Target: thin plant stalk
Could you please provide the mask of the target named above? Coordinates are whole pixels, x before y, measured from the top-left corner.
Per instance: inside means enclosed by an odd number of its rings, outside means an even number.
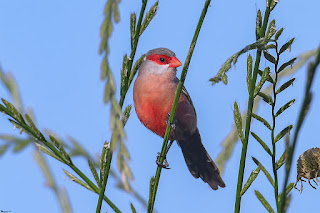
[[[277,97],[276,90],[276,86],[278,79],[278,71],[277,73],[278,68],[279,56],[280,56],[278,50],[278,44],[279,43],[275,42],[276,47],[276,51],[277,57],[275,63],[275,78],[273,86],[273,96],[272,113],[272,117],[273,121],[271,133],[272,147],[272,162],[274,177],[274,188],[275,198],[277,209],[279,212],[279,208],[278,195],[279,195],[278,190],[278,180],[277,171],[276,154],[276,150],[275,133],[276,122],[275,109]]]
[[[175,114],[182,89],[182,87],[186,77],[188,69],[191,59],[199,34],[203,22],[209,5],[211,1],[212,0],[206,0],[205,4],[198,22],[193,39],[191,43],[187,57],[183,67],[180,80],[177,88],[175,97],[169,119],[170,123],[172,123],[174,119]],[[161,166],[158,166],[156,172],[155,178],[154,180],[151,198],[149,201],[148,208],[148,212],[151,213],[153,212],[154,205],[158,186],[162,168]],[[171,130],[171,126],[169,125],[168,125],[165,133],[164,140],[159,159],[160,164],[162,164],[164,160],[164,155],[167,148],[168,141]]]
[[[131,70],[137,47],[140,35],[141,24],[145,10],[148,0],[143,0],[140,13],[139,18],[137,25],[137,29],[135,33],[135,37],[133,47],[132,49],[127,67],[127,70]],[[110,167],[113,155],[113,151],[111,149],[109,153],[107,156],[105,177],[103,181],[101,190],[100,192],[96,210],[96,213],[97,213],[101,212],[102,202],[105,196],[104,195],[105,190],[107,182],[110,169]],[[115,147],[112,144],[117,143],[116,135],[113,133],[111,138],[111,147]],[[126,93],[121,96],[119,103],[120,108],[124,107],[123,106]]]
[[[316,71],[317,66],[320,64],[320,46],[317,51],[316,58],[313,64],[308,68],[308,72],[307,81],[304,97],[304,98],[300,111],[297,123],[295,129],[292,145],[289,147],[288,158],[286,162],[286,172],[285,179],[282,191],[280,209],[280,213],[284,212],[287,197],[286,193],[286,189],[288,184],[290,172],[291,171],[293,155],[294,153],[297,140],[299,133],[307,112],[312,98],[312,94],[310,91],[314,78],[314,75]]]
[[[249,94],[248,107],[246,120],[245,133],[245,140],[244,138],[242,149],[239,170],[237,187],[236,196],[235,209],[235,213],[239,213],[240,211],[241,197],[241,193],[243,182],[245,166],[246,157],[249,137],[251,122],[253,105],[254,103],[254,91],[256,83],[259,67],[262,52],[263,51],[258,49],[257,51],[254,69],[252,77],[252,79],[250,82]],[[271,10],[270,6],[272,1],[273,0],[269,0],[268,3],[264,16],[264,19],[262,27],[260,31],[260,38],[264,37],[265,35],[266,30],[269,17]]]
[[[99,194],[100,191],[98,187],[80,170],[71,162],[68,162],[63,154],[59,152],[57,148],[52,144],[48,142],[45,138],[38,135],[31,127],[24,123],[18,123],[25,132],[36,139],[34,141],[41,142],[53,152],[61,161],[67,165],[83,179],[89,186],[92,190],[98,194]],[[116,213],[120,213],[121,212],[114,203],[109,200],[105,195],[104,199],[109,205]],[[0,110],[9,116],[13,118],[14,118],[14,115],[6,108],[1,105],[0,106]]]

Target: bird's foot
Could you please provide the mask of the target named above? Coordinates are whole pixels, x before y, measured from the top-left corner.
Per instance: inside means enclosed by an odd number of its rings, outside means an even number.
[[[166,120],[166,124],[170,126],[174,131],[176,127],[176,125],[175,122],[176,124],[175,118],[171,124],[170,119],[170,112],[168,112]]]
[[[165,169],[170,169],[169,166],[169,165],[166,159],[166,156],[162,156],[164,158],[163,163],[160,163],[160,155],[161,157],[160,153],[158,151],[157,160],[156,161],[157,165]]]

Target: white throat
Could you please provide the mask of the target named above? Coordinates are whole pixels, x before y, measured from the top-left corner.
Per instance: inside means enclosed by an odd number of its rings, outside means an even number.
[[[161,65],[158,64],[154,62],[147,59],[141,64],[139,71],[139,75],[144,74],[152,74],[161,75],[168,72],[175,72],[176,69],[172,67],[169,67],[169,64]]]

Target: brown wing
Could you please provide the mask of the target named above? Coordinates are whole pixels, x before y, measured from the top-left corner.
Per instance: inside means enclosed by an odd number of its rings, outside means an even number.
[[[175,118],[176,129],[175,130],[175,139],[177,140],[183,138],[192,134],[196,131],[197,127],[197,119],[196,112],[191,99],[185,87],[183,86],[176,113]],[[179,82],[178,78],[175,78],[175,82],[177,83]]]

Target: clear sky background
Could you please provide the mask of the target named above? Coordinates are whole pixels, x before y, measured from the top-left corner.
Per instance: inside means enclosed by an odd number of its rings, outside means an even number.
[[[79,0],[34,1],[0,1],[0,62],[3,69],[13,73],[20,87],[25,106],[33,107],[40,129],[49,128],[64,138],[70,135],[77,139],[92,154],[100,153],[104,141],[110,139],[111,134],[109,126],[109,106],[104,105],[102,100],[104,84],[100,79],[100,65],[102,58],[98,53],[100,28],[103,18],[104,0],[88,1]],[[241,111],[246,110],[247,90],[245,81],[246,75],[246,53],[241,57],[236,67],[229,71],[229,84],[226,86],[221,83],[212,87],[208,80],[215,75],[226,59],[245,46],[255,41],[255,17],[258,9],[265,10],[265,0],[219,1],[213,0],[206,16],[191,62],[185,84],[194,103],[198,117],[198,125],[204,145],[214,160],[222,149],[220,143],[231,130],[233,123],[233,102],[237,101]],[[180,148],[174,143],[167,157],[172,169],[162,171],[155,207],[158,212],[233,212],[241,146],[238,142],[223,175],[227,188],[214,191],[201,181],[192,177],[185,164]],[[45,185],[45,180],[32,155],[34,147],[30,146],[20,154],[14,154],[9,150],[0,160],[0,210],[6,210],[12,213],[39,212],[55,213],[60,211],[54,194]],[[160,0],[158,13],[140,39],[137,51],[137,57],[156,47],[167,47],[174,51],[181,62],[185,60],[204,1],[181,1]],[[317,48],[320,43],[319,12],[320,4],[318,0],[301,1],[295,0],[287,1],[281,0],[270,17],[276,19],[277,28],[286,28],[279,42],[283,43],[295,37],[291,52],[284,53],[283,62],[303,52]],[[134,109],[126,126],[127,143],[132,159],[130,163],[135,179],[132,185],[147,200],[149,191],[149,180],[155,173],[156,168],[155,159],[161,148],[163,140],[145,128],[138,120]],[[140,13],[141,0],[124,1],[119,6],[121,21],[115,27],[110,43],[110,65],[115,75],[118,89],[123,55],[130,52],[129,16],[131,12]],[[58,184],[66,188],[70,197],[73,211],[77,213],[95,212],[98,196],[67,179],[62,169],[71,170],[52,159],[48,158]],[[314,97],[309,114],[302,129],[293,161],[308,148],[319,146],[320,90],[319,72],[313,85]],[[293,98],[297,100],[294,106],[278,119],[278,132],[287,125],[296,122],[297,114],[301,105],[306,73],[306,66],[294,75],[297,80],[293,87],[280,95],[278,107]],[[242,201],[242,212],[265,212],[264,208],[254,195],[254,189],[259,190],[274,207],[274,194],[265,176],[261,172],[256,181],[246,193]],[[302,195],[296,190],[291,191],[293,196],[289,212],[316,211],[320,193],[306,184]],[[110,179],[106,192],[110,199],[124,212],[130,212],[130,201],[134,204],[138,212],[146,211],[135,198],[115,188],[115,181]],[[250,156],[255,156],[271,171],[271,160],[256,141],[250,139],[245,178],[256,168]],[[6,115],[0,118],[0,133],[18,133],[7,120]],[[253,128],[270,146],[269,131],[255,121]],[[91,178],[90,171],[85,161],[81,159],[74,161]],[[270,107],[262,106],[257,113],[270,119]],[[130,88],[124,105],[133,104],[131,87]],[[6,100],[9,96],[0,84],[0,97]],[[294,164],[290,181],[295,182],[296,172]],[[112,212],[105,203],[102,211]],[[284,145],[282,140],[277,145],[281,151]],[[267,66],[268,62],[262,61],[260,67]],[[156,1],[150,0],[146,10]],[[280,172],[280,184],[285,174]]]

